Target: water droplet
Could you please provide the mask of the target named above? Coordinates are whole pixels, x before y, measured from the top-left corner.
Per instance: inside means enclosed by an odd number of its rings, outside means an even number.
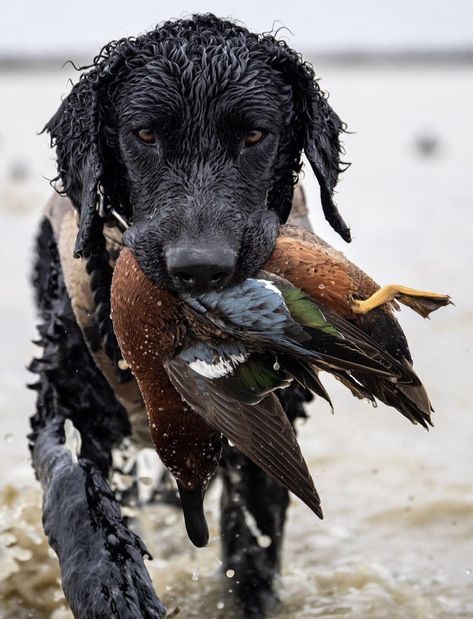
[[[12,443],[14,439],[14,435],[11,433],[7,433],[6,435],[5,433],[4,439],[6,443],[10,444]]]
[[[465,570],[466,574],[466,575],[470,575],[472,574],[472,570],[469,568]]]
[[[323,284],[319,284],[319,289],[323,290],[325,287],[325,285]]]
[[[198,571],[196,568],[192,573],[191,579],[193,582],[197,582],[199,580],[199,576]]]
[[[170,526],[176,523],[177,519],[177,515],[174,513],[167,515],[165,519],[164,518],[164,523],[168,526]]]
[[[216,606],[218,610],[219,609],[223,609],[225,605],[223,601],[219,601]]]
[[[272,542],[271,538],[267,535],[262,535],[258,536],[257,541],[258,545],[262,548],[268,548],[272,543]]]
[[[157,303],[158,306],[161,306],[162,304],[161,300],[160,302],[159,300]]]
[[[273,365],[273,369],[277,371],[280,369],[280,364],[276,361]]]
[[[218,556],[213,553],[210,553],[214,556],[213,557],[217,562],[220,567],[222,565],[222,561]],[[219,536],[216,537],[211,539],[219,540],[217,539],[220,539]]]
[[[232,569],[230,569],[226,571],[226,577],[229,578],[233,578],[235,574],[235,571]]]

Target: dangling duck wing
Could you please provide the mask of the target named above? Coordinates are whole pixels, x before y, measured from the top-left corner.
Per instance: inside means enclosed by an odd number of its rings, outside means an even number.
[[[267,473],[279,481],[305,503],[319,518],[323,518],[319,497],[306,463],[303,457],[293,429],[285,413],[275,395],[271,393],[255,404],[246,404],[225,393],[215,381],[202,376],[190,368],[187,362],[178,356],[165,362],[165,368],[175,388],[194,410],[211,426],[218,430],[244,454]]]
[[[355,390],[360,387],[386,404],[395,408],[413,423],[418,423],[427,428],[432,424],[430,416],[433,411],[427,392],[413,369],[406,339],[399,324],[391,313],[376,310],[366,317],[363,323],[367,330],[360,329],[357,325],[338,316],[330,310],[323,310],[327,320],[344,335],[367,352],[371,346],[375,357],[383,352],[382,362],[386,363],[386,355],[390,360],[390,367],[398,373],[398,378],[394,381],[388,377],[360,371],[354,369],[347,382],[347,373],[339,373],[337,377],[353,392],[353,383],[355,379]],[[317,307],[312,299],[297,289],[286,292],[284,296],[293,316],[297,317],[299,322],[310,327],[312,323],[311,315],[313,311],[312,304]]]

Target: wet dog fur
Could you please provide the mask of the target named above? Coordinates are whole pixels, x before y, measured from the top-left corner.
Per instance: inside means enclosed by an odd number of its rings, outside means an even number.
[[[323,210],[331,225],[348,241],[351,235],[331,199],[341,169],[339,133],[345,128],[317,84],[312,67],[287,45],[270,35],[257,35],[236,24],[207,14],[165,23],[139,37],[119,40],[104,47],[46,126],[57,152],[59,190],[68,197],[79,214],[79,229],[75,249],[76,257],[87,261],[103,347],[124,382],[132,377],[117,366],[120,355],[110,319],[110,293],[111,271],[103,235],[104,222],[122,221],[127,244],[131,246],[146,274],[160,285],[178,291],[230,284],[254,274],[271,252],[278,224],[288,218],[304,151],[319,181]],[[37,239],[34,283],[41,322],[39,330],[43,356],[30,365],[39,378],[33,386],[38,395],[36,414],[32,418],[31,448],[36,473],[44,488],[44,528],[60,560],[64,592],[76,617],[162,618],[166,611],[154,591],[143,561],[147,551],[139,538],[128,529],[106,480],[111,467],[111,450],[131,432],[126,413],[91,358],[68,299],[51,225],[44,219]],[[236,591],[247,617],[262,617],[278,600],[273,581],[279,569],[281,544],[288,497],[287,491],[234,449],[225,448],[220,469],[223,481],[221,522],[224,569],[235,570]],[[71,419],[82,435],[82,449],[76,465],[63,447],[65,419]],[[296,388],[285,390],[280,397],[291,420],[302,415],[306,395]],[[245,511],[252,513],[261,532],[274,540],[268,549],[259,547],[246,522]],[[204,267],[205,280],[195,279],[192,269]],[[224,272],[213,268],[226,257],[230,257]],[[240,471],[239,482],[230,473],[237,467]]]

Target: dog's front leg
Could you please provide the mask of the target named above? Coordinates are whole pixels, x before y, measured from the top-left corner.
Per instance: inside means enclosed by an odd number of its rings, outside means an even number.
[[[226,572],[233,571],[231,583],[239,598],[246,616],[252,619],[261,619],[278,603],[278,597],[274,590],[274,581],[280,570],[280,555],[286,511],[289,501],[287,489],[265,473],[235,448],[226,445],[223,452],[222,467],[223,487],[221,511],[221,528],[223,551],[223,567]]]
[[[232,580],[246,616],[252,619],[259,619],[267,615],[279,600],[276,590],[277,578],[280,571],[281,553],[286,513],[289,502],[289,495],[287,489],[274,479],[268,475],[236,449],[226,444],[223,451],[222,464],[223,491],[221,504],[221,524],[224,571],[231,570],[235,572]],[[304,404],[312,399],[311,394],[297,386],[290,387],[279,391],[278,396],[291,422],[298,417],[305,417]]]
[[[122,619],[149,618],[157,619],[165,616],[165,610],[156,596],[143,560],[147,552],[139,537],[128,529],[122,517],[118,503],[98,467],[85,458],[76,458],[74,450],[64,444],[63,421],[53,421],[38,433],[33,450],[35,469],[44,489],[43,512],[44,527],[50,543],[58,555],[61,567],[63,588],[74,615],[80,619],[118,617]]]
[[[31,363],[31,370],[40,376],[34,387],[38,394],[37,411],[31,420],[33,432],[30,436],[34,468],[44,490],[43,524],[51,545],[59,556],[64,592],[76,618],[85,619],[118,617],[122,619],[157,619],[165,616],[165,610],[156,595],[144,563],[144,557],[147,553],[141,540],[128,529],[121,515],[119,506],[106,480],[112,446],[128,431],[126,413],[114,397],[111,389],[95,366],[75,321],[67,295],[50,227],[44,222],[38,242],[38,260],[35,271],[35,283],[39,308],[43,321],[39,328],[43,356]]]

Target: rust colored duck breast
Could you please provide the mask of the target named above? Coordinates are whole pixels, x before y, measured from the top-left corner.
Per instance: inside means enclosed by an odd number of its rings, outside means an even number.
[[[157,452],[163,463],[177,480],[189,536],[197,546],[204,546],[209,538],[202,509],[203,493],[217,467],[221,450],[221,435],[213,429],[184,402],[171,383],[163,367],[163,360],[169,357],[179,346],[185,333],[179,329],[182,324],[182,302],[168,291],[158,288],[142,272],[135,257],[129,249],[124,249],[120,255],[118,268],[115,269],[112,287],[112,318],[115,332],[125,359],[137,380],[144,400],[149,419],[150,433]]]

